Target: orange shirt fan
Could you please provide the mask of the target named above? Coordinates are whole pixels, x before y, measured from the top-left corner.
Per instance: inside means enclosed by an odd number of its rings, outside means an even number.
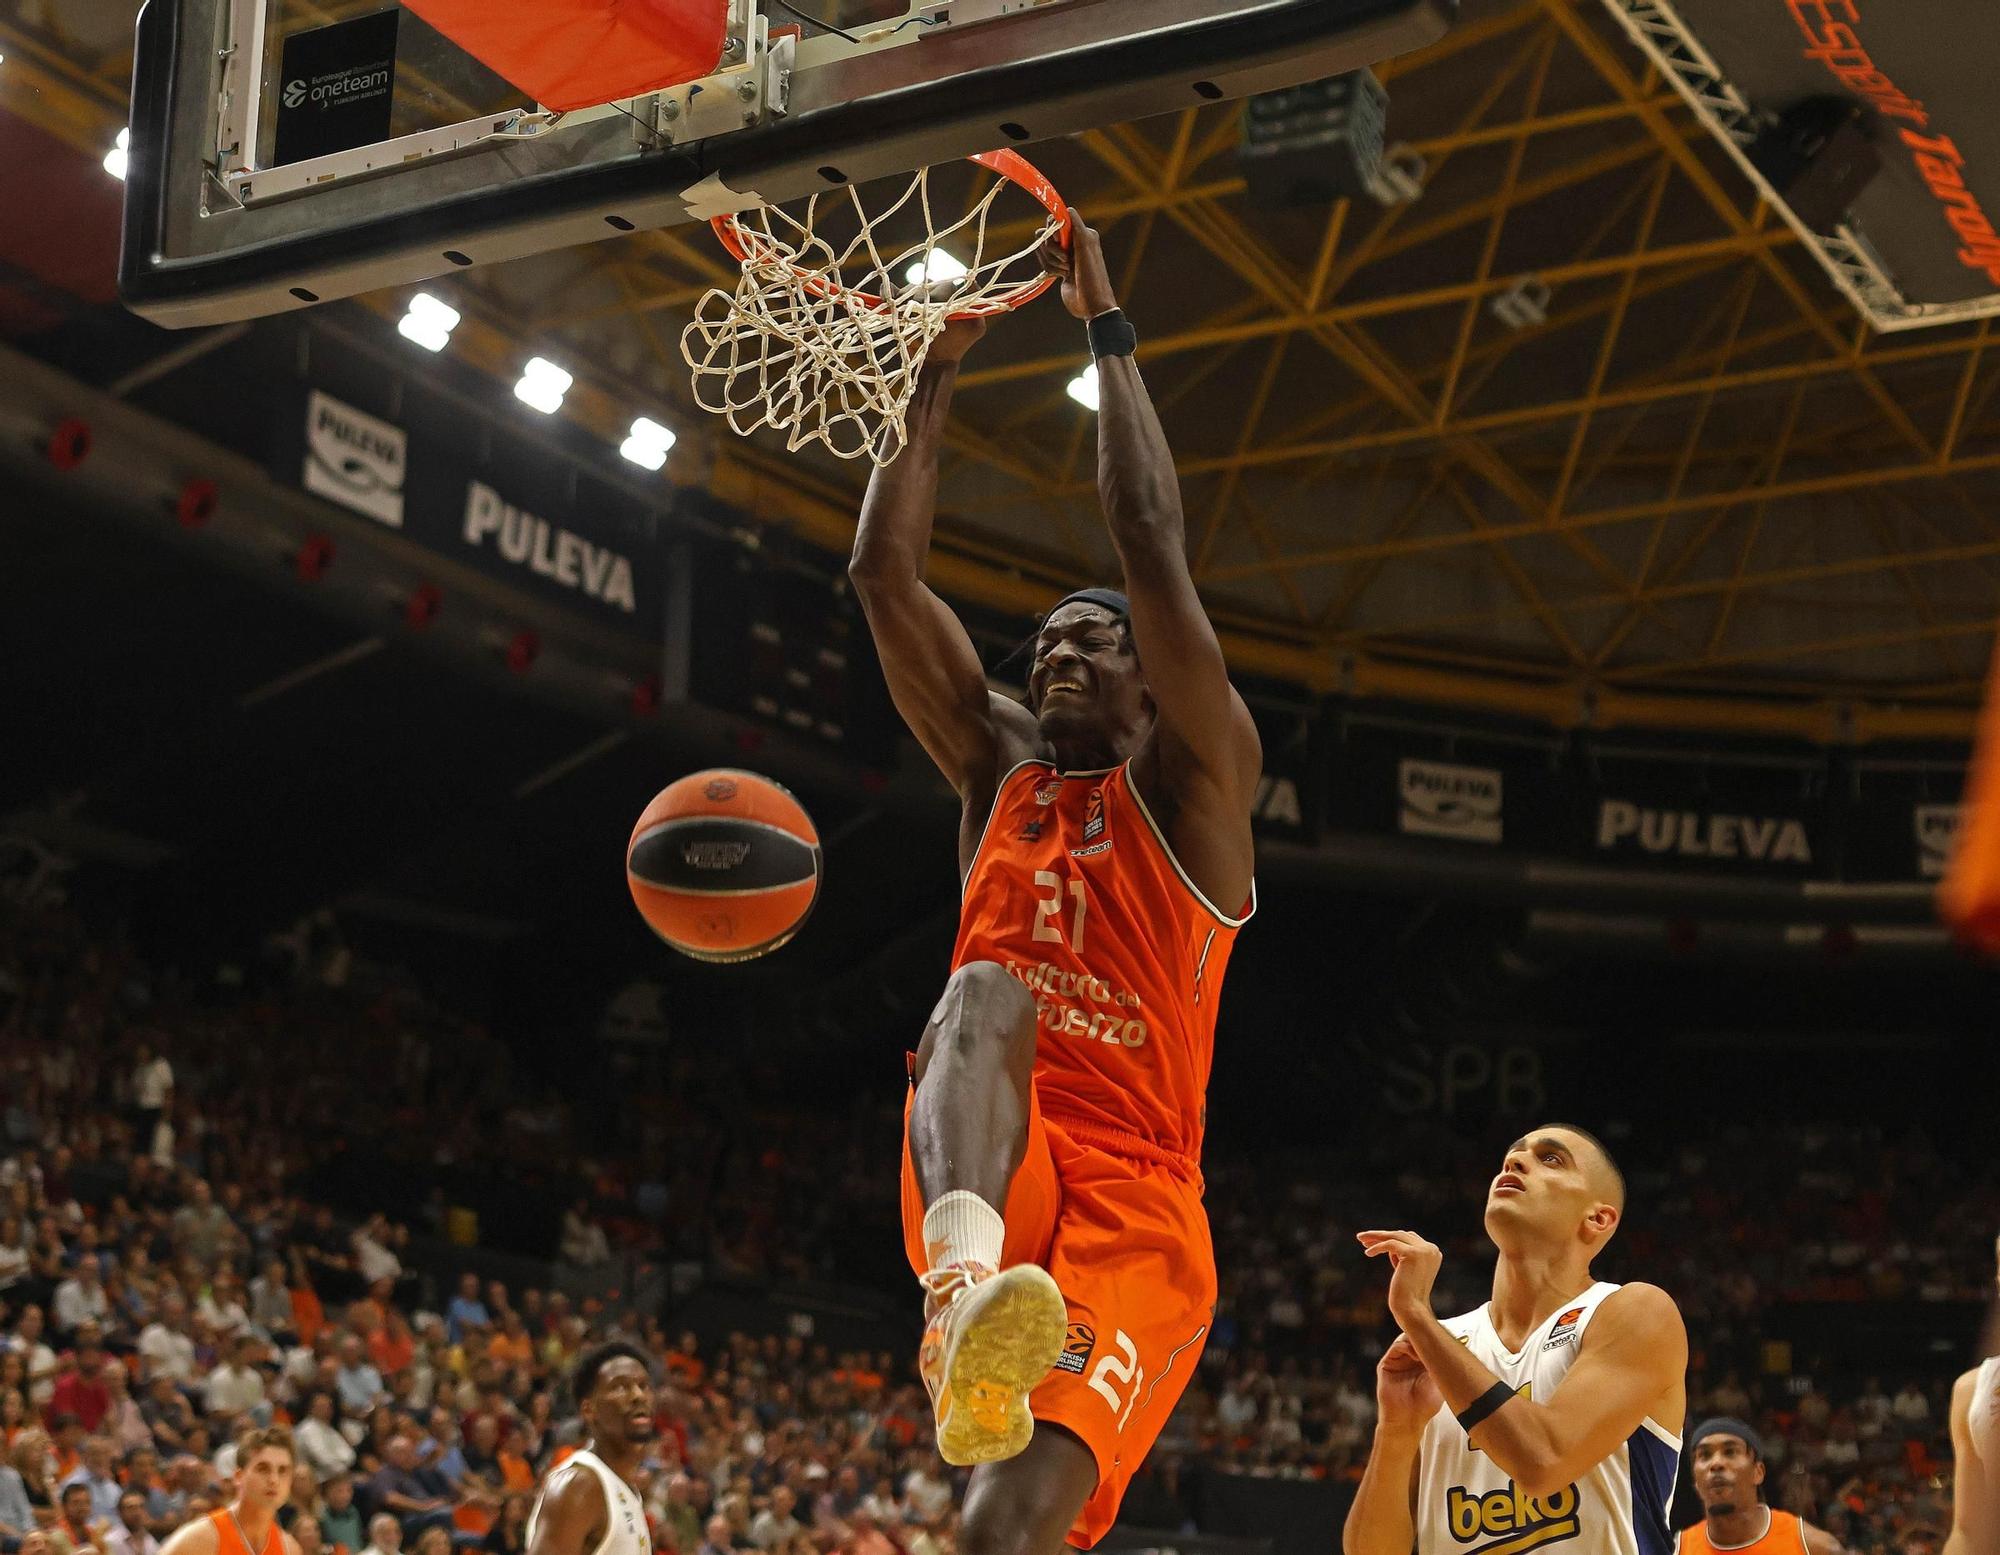
[[[496,4],[491,0],[404,0],[404,6],[544,108],[566,112],[637,96],[701,78],[719,68],[729,8],[719,0],[536,0],[533,5]]]

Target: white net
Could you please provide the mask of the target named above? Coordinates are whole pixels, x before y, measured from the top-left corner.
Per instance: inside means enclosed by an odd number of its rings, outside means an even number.
[[[1009,248],[1001,230],[1018,237],[1019,222],[999,230],[990,215],[1003,190],[1022,191],[1012,176],[999,178],[957,218],[941,221],[934,211],[929,168],[891,206],[873,213],[853,186],[810,198],[801,216],[768,205],[733,219],[735,245],[743,251],[743,277],[733,292],[713,288],[701,300],[681,339],[697,402],[744,435],[766,426],[785,433],[789,450],[818,442],[843,459],[869,456],[878,466],[894,459],[906,442],[905,419],[919,371],[931,345],[952,318],[1003,313],[1048,286],[1035,252],[1060,223],[1052,212],[1033,206],[1046,220],[1021,246]],[[989,246],[1007,250],[989,258]]]

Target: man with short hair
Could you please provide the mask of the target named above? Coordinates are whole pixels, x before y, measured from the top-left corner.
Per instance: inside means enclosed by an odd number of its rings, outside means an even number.
[[[657,1440],[654,1392],[648,1357],[635,1346],[616,1341],[597,1346],[579,1358],[571,1383],[586,1435],[583,1445],[552,1474],[528,1522],[528,1555],[653,1555],[644,1503],[634,1481],[649,1447]]]
[[[467,1272],[461,1276],[458,1293],[448,1305],[444,1317],[448,1339],[453,1346],[463,1342],[465,1329],[468,1323],[490,1328],[492,1321],[491,1316],[480,1298],[479,1276],[475,1273]]]
[[[82,1485],[90,1494],[91,1520],[111,1523],[117,1520],[121,1488],[115,1474],[116,1452],[108,1438],[93,1436],[85,1440],[82,1453],[82,1463],[62,1482],[65,1490],[74,1485]]]
[[[1842,1555],[1840,1540],[1789,1512],[1777,1510],[1764,1503],[1760,1491],[1767,1477],[1762,1441],[1752,1427],[1732,1417],[1718,1417],[1702,1422],[1689,1437],[1692,1486],[1703,1507],[1703,1520],[1680,1534],[1679,1555],[1798,1555]]]
[[[177,1252],[184,1256],[192,1257],[206,1269],[214,1266],[228,1241],[234,1236],[234,1228],[226,1212],[215,1200],[207,1181],[196,1179],[192,1185],[189,1201],[176,1211],[172,1220],[172,1239]]]
[[[354,1482],[351,1474],[340,1472],[328,1478],[323,1487],[323,1503],[319,1520],[324,1543],[330,1550],[343,1551],[347,1555],[358,1555],[366,1537],[363,1517],[354,1500]]]
[[[418,1450],[416,1442],[407,1433],[399,1433],[387,1442],[384,1465],[370,1479],[371,1500],[379,1508],[396,1516],[407,1536],[414,1537],[431,1526],[451,1527],[454,1504],[447,1498],[434,1494],[418,1475]]]
[[[2000,1355],[1990,1356],[1955,1380],[1949,1407],[1949,1423],[1954,1457],[1952,1522],[1942,1555],[1987,1555],[2000,1546]],[[1996,1257],[1996,1287],[2000,1287],[2000,1240],[1993,1245]]]
[[[102,1378],[104,1356],[100,1345],[93,1340],[79,1343],[76,1353],[63,1357],[50,1401],[50,1410],[75,1414],[88,1433],[96,1431],[110,1407],[110,1396]]]
[[[277,1514],[291,1496],[295,1461],[289,1430],[279,1427],[249,1431],[237,1441],[233,1499],[227,1506],[188,1524],[167,1541],[160,1555],[301,1555],[297,1542],[278,1525]],[[199,1501],[191,1497],[190,1513]]]
[[[148,1524],[146,1496],[136,1489],[129,1489],[120,1496],[116,1518],[106,1538],[107,1555],[159,1555],[161,1546]]]
[[[704,1539],[695,1555],[735,1555],[728,1518],[719,1513],[709,1518],[704,1531]]]
[[[1574,1539],[1579,1555],[1665,1550],[1685,1412],[1686,1333],[1674,1301],[1657,1286],[1598,1282],[1590,1266],[1623,1222],[1625,1180],[1601,1140],[1574,1125],[1550,1124],[1533,1130],[1509,1147],[1487,1196],[1483,1221],[1498,1251],[1490,1301],[1472,1313],[1441,1321],[1432,1310],[1432,1291],[1443,1256],[1437,1247],[1409,1230],[1370,1230],[1357,1235],[1367,1256],[1385,1258],[1391,1269],[1387,1306],[1401,1333],[1377,1367],[1378,1417],[1374,1445],[1346,1521],[1343,1545],[1353,1555],[1457,1555],[1466,1548],[1466,1529],[1511,1535],[1514,1548]]]
[[[102,1272],[95,1255],[86,1255],[78,1261],[71,1276],[56,1286],[52,1301],[54,1325],[60,1335],[72,1337],[87,1322],[106,1323],[110,1315],[109,1298],[102,1282]]]
[[[364,1416],[387,1396],[380,1372],[367,1358],[363,1338],[351,1333],[342,1336],[339,1342],[339,1364],[335,1379],[335,1384],[343,1412],[354,1417]]]
[[[137,1347],[155,1378],[165,1378],[177,1385],[184,1385],[193,1380],[195,1368],[195,1344],[188,1330],[188,1310],[185,1298],[171,1290],[161,1300],[156,1318],[139,1335]]]
[[[52,1531],[61,1536],[78,1555],[85,1555],[92,1550],[103,1551],[106,1528],[102,1520],[94,1516],[89,1488],[80,1483],[71,1482],[60,1491],[57,1498],[57,1516]]]
[[[750,1532],[751,1542],[760,1550],[768,1551],[781,1544],[788,1545],[803,1529],[803,1524],[792,1514],[797,1501],[793,1491],[781,1483],[772,1491],[769,1505],[753,1519]]]
[[[402,1543],[402,1528],[397,1519],[386,1513],[379,1513],[369,1521],[369,1542],[363,1555],[399,1555]]]

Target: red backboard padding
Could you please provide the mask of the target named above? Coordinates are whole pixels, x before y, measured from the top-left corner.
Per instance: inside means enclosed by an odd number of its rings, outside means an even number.
[[[719,65],[727,13],[726,0],[404,0],[405,6],[493,71],[546,107],[561,110],[578,109],[647,93],[708,75]]]

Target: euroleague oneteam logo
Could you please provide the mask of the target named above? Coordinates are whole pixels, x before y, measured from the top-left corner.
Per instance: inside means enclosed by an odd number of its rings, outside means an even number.
[[[296,108],[302,106],[307,99],[307,85],[302,79],[295,79],[286,83],[283,89],[283,102],[287,108]]]

